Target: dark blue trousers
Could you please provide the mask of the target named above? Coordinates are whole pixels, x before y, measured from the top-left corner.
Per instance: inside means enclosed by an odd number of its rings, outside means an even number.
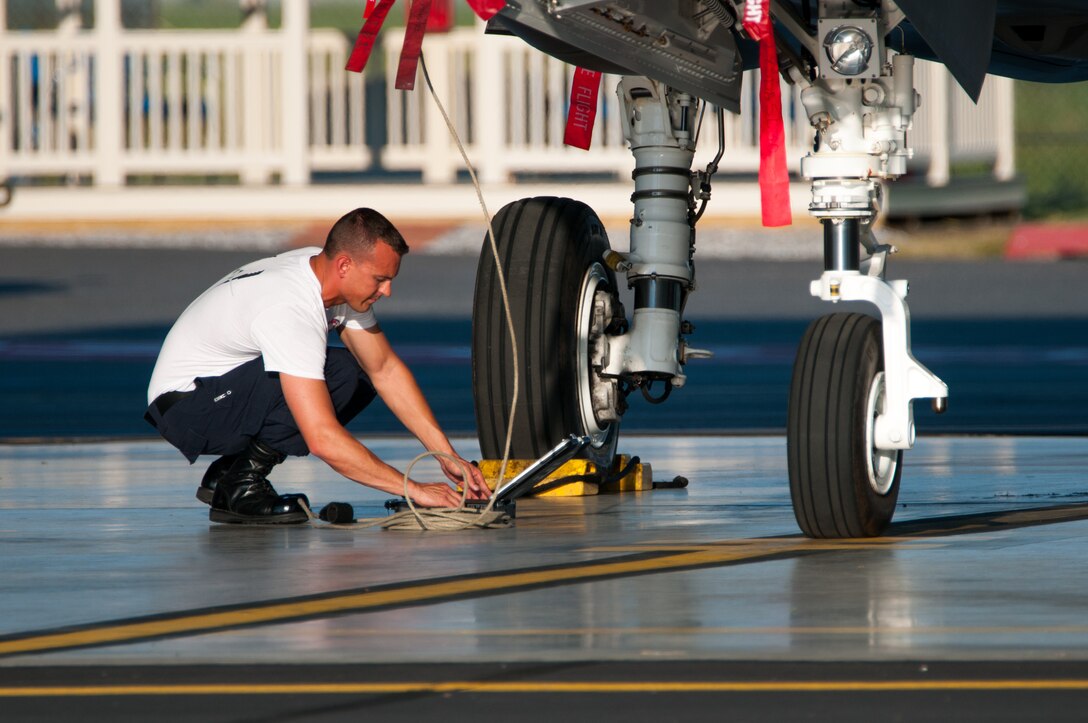
[[[265,372],[263,358],[259,357],[221,376],[196,378],[196,389],[181,396],[162,414],[155,403],[148,408],[146,419],[192,463],[202,454],[227,455],[242,452],[253,437],[282,454],[296,456],[308,455],[309,450],[285,401],[278,374]],[[376,392],[368,377],[347,348],[329,347],[325,364],[325,377],[338,420],[345,425],[374,399]]]

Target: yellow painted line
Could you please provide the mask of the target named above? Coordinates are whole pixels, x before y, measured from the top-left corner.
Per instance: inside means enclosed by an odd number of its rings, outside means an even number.
[[[218,612],[197,613],[149,621],[123,622],[68,632],[49,633],[18,640],[0,641],[0,656],[47,651],[55,649],[113,644],[156,637],[199,634],[226,628],[259,624],[270,624],[352,611],[360,612],[387,606],[401,606],[467,595],[477,595],[528,586],[572,582],[600,577],[629,575],[688,567],[712,566],[740,560],[812,549],[804,540],[761,540],[736,546],[694,550],[655,558],[609,562],[594,561],[560,568],[496,574],[396,588],[335,595],[317,600],[264,604]]]
[[[960,627],[954,626],[898,627],[839,626],[817,627],[810,626],[718,627],[683,626],[535,628],[478,629],[367,627],[340,627],[326,623],[323,632],[338,637],[357,637],[361,638],[414,636],[431,638],[446,637],[567,637],[581,635],[602,635],[623,636],[646,635],[736,636],[751,635],[806,635],[821,636],[875,635],[884,636],[963,635],[1061,635],[1088,634],[1088,626],[1081,625],[1061,626],[990,626]],[[239,631],[235,634],[246,635],[247,631]],[[253,635],[265,635],[261,631]]]
[[[16,686],[0,687],[0,698],[32,697],[174,696],[183,695],[318,695],[426,693],[493,693],[498,694],[567,693],[608,694],[620,693],[837,692],[1059,690],[1088,690],[1088,679],[956,679],[950,680],[832,681],[581,681],[520,682],[462,681],[434,682],[252,684],[100,685],[72,686]]]
[[[893,545],[902,547],[908,545],[910,550],[943,548],[949,545],[944,539],[937,540],[922,538],[867,538],[856,540],[835,540],[791,539],[788,544],[797,548],[815,552],[842,550],[879,549]],[[601,546],[583,548],[582,552],[607,553],[622,553],[655,552],[662,553],[691,551],[697,549],[724,549],[732,547],[746,547],[751,545],[753,541],[723,541],[700,544],[670,543],[654,544]],[[771,543],[773,540],[765,540],[760,542]]]

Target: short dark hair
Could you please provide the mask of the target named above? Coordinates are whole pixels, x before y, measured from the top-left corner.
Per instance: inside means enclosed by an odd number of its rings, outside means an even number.
[[[343,251],[353,256],[370,254],[377,242],[385,243],[401,256],[408,254],[409,248],[402,235],[390,221],[377,211],[369,208],[358,208],[342,216],[332,227],[327,237],[323,251],[327,257],[332,258]]]

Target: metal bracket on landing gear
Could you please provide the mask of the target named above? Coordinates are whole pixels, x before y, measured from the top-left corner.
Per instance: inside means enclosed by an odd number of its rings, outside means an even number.
[[[910,449],[915,441],[915,430],[911,400],[921,398],[933,398],[936,411],[943,411],[948,395],[948,386],[912,356],[910,337],[910,313],[905,299],[908,289],[907,281],[900,280],[888,282],[878,277],[863,275],[857,271],[825,271],[819,280],[813,281],[810,288],[812,295],[827,301],[866,301],[876,305],[882,317],[883,337],[885,401],[884,409],[877,417],[874,428],[874,445],[880,449]]]

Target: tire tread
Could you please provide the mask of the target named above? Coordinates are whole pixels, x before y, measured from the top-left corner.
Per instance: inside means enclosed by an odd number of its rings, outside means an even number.
[[[538,458],[565,435],[580,431],[574,427],[575,408],[559,399],[570,396],[574,373],[556,362],[557,357],[573,354],[573,339],[567,339],[567,325],[573,338],[573,323],[566,322],[573,311],[565,307],[577,293],[589,262],[599,257],[607,247],[607,238],[596,215],[584,204],[565,198],[540,197],[511,202],[497,213],[493,222],[510,295],[511,310],[518,332],[520,374],[517,419],[511,441],[511,455],[516,458]],[[491,247],[485,236],[477,271],[473,328],[473,385],[478,434],[484,459],[502,456],[512,391],[513,366],[506,320]]]
[[[897,469],[892,492],[880,499],[869,485],[863,442],[865,429],[864,408],[873,376],[882,369],[880,322],[866,314],[838,313],[820,317],[811,323],[800,343],[795,361],[790,392],[787,431],[788,460],[791,496],[797,523],[806,535],[818,538],[841,538],[875,536],[889,523],[894,508],[901,464]]]

